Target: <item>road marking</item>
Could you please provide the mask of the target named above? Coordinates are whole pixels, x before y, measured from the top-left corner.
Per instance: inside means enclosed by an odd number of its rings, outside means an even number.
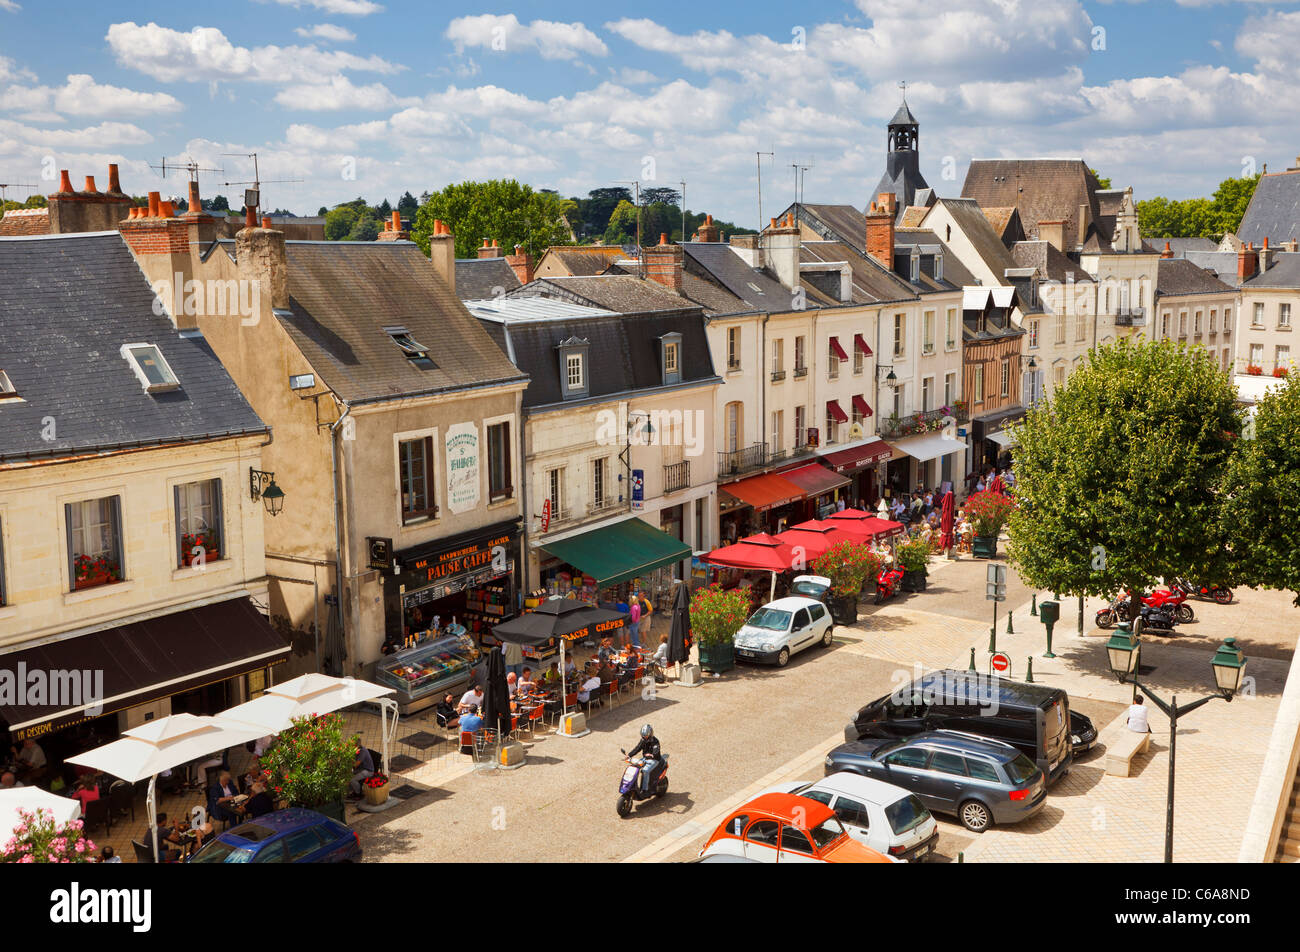
[[[644,863],[662,862],[683,848],[684,841],[694,836],[711,833],[727,814],[766,788],[789,779],[794,775],[806,775],[808,771],[821,765],[827,751],[843,742],[843,732],[840,731],[779,767],[735,794],[657,839],[621,861],[627,863],[639,862]]]

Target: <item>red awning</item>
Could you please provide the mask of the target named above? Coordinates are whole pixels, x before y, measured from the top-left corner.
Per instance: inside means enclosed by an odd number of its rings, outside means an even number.
[[[873,415],[873,411],[866,401],[864,397],[860,395],[853,395],[852,402],[856,412],[860,413],[863,417],[869,417]]]
[[[872,351],[861,334],[854,334],[854,340],[855,348],[867,356],[872,356],[873,352]]]
[[[848,417],[839,405],[834,399],[827,402],[827,412],[835,421],[841,423],[848,422]]]
[[[792,567],[794,555],[791,545],[769,535],[760,533],[740,540],[736,543],[713,550],[703,557],[704,562],[746,569],[773,571],[783,571]]]
[[[763,474],[721,486],[720,489],[748,504],[756,510],[761,511],[805,499],[805,492],[800,486],[776,474]]]
[[[803,489],[807,496],[811,498],[827,493],[850,483],[848,479],[817,463],[800,466],[795,469],[783,472],[781,476]]]
[[[826,454],[822,457],[823,461],[841,473],[855,471],[863,467],[892,457],[892,448],[882,440],[874,440],[860,446]]]
[[[830,349],[840,361],[848,361],[848,355],[839,343],[837,337],[831,337],[829,341]]]

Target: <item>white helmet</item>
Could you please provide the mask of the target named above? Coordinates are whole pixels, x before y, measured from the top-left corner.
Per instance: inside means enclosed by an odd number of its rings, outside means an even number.
[[[640,728],[640,735],[642,739],[647,739],[653,736],[653,728],[648,722]]]

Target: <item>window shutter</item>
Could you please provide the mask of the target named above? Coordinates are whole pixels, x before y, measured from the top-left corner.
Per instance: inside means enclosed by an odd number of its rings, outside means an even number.
[[[502,475],[507,496],[513,496],[514,492],[511,456],[511,441],[510,422],[502,423],[503,435],[503,471]]]
[[[213,509],[213,519],[215,530],[215,537],[214,541],[218,551],[217,554],[219,559],[223,557],[226,550],[223,498],[223,486],[221,478],[217,478],[212,481],[214,494]]]
[[[126,568],[124,562],[124,548],[122,534],[121,505],[121,496],[113,496],[111,502],[111,512],[114,553],[123,581],[127,578]]]
[[[65,531],[70,591],[75,591],[76,571],[76,554],[73,547],[72,517],[73,509],[73,504],[65,504]]]
[[[424,471],[425,493],[425,505],[432,518],[436,518],[437,514],[435,469],[434,464],[434,446],[432,437],[428,436],[424,438],[425,450]]]
[[[181,487],[177,485],[173,489],[175,520],[175,534],[177,554],[177,567],[184,566],[184,546],[180,494]]]
[[[4,548],[3,521],[0,519],[0,606],[6,605],[5,586]]]

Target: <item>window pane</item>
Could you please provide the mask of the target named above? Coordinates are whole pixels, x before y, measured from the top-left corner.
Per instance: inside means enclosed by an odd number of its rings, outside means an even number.
[[[965,776],[965,759],[960,755],[936,750],[931,765],[931,770],[941,773],[961,776]]]

